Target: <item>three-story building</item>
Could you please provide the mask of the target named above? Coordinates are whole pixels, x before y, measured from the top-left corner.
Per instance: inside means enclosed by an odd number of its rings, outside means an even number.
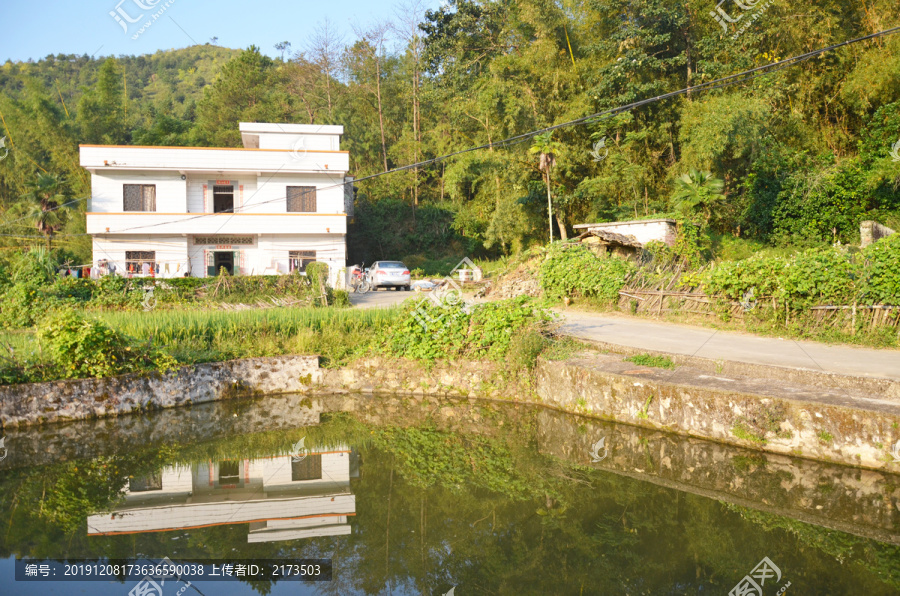
[[[81,145],[80,164],[92,174],[92,191],[87,214],[87,233],[93,237],[93,264],[98,271],[125,275],[170,277],[215,275],[223,269],[234,275],[284,274],[304,269],[313,261],[329,263],[332,285],[345,265],[347,219],[352,213],[353,197],[348,152],[339,150],[343,126],[258,123],[239,123],[244,148],[113,146]]]

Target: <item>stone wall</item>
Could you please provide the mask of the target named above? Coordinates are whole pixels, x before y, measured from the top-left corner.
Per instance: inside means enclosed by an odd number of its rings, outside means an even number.
[[[496,363],[475,361],[455,361],[427,367],[420,363],[403,359],[365,358],[339,369],[319,368],[317,356],[284,356],[267,358],[254,358],[182,367],[176,371],[146,375],[131,374],[101,379],[81,379],[0,387],[0,422],[3,428],[113,416],[149,409],[166,408],[241,397],[291,393],[400,393],[437,396],[492,397],[515,395],[521,390],[516,379],[509,379]]]
[[[860,247],[864,248],[883,238],[894,234],[896,231],[875,221],[868,220],[860,222],[860,230],[861,240]]]
[[[251,395],[304,391],[313,384],[321,382],[322,372],[318,364],[318,356],[284,356],[267,358],[255,358],[186,366],[170,372],[146,375],[132,374],[100,379],[81,379],[0,387],[0,418],[3,428],[125,414],[145,409],[165,408]]]
[[[586,353],[563,362],[553,362],[539,359],[536,369],[536,391],[544,403],[569,411],[643,427],[692,436],[768,452],[883,470],[900,471],[900,462],[893,459],[891,449],[900,439],[900,409],[896,401],[870,396],[852,397],[841,389],[799,386],[763,379],[726,378],[684,368],[673,371],[643,367],[622,361],[621,357]]]

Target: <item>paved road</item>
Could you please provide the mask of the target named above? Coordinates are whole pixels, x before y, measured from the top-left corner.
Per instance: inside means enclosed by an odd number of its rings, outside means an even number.
[[[900,350],[878,350],[769,337],[640,319],[611,313],[587,313],[560,309],[565,318],[561,331],[576,337],[642,349],[653,350],[706,358],[824,371],[857,376],[900,379]],[[350,295],[351,303],[360,308],[385,307],[398,304],[416,293],[381,289],[381,291]]]
[[[383,289],[376,291],[371,291],[365,294],[350,293],[350,301],[355,307],[362,308],[380,308],[392,306],[403,302],[405,299],[420,295],[414,292],[388,289]]]
[[[561,312],[566,317],[561,331],[577,337],[620,345],[714,359],[799,368],[859,376],[900,379],[900,350],[881,350],[829,345],[813,342],[758,336],[736,332],[717,331],[712,329],[633,318],[624,315],[585,313],[570,311]]]

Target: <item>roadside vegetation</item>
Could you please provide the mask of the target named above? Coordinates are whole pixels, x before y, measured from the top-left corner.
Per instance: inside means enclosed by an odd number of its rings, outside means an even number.
[[[631,259],[600,255],[578,242],[556,243],[550,248],[534,248],[509,261],[505,271],[496,277],[487,296],[508,295],[510,288],[525,287],[522,280],[531,278],[550,304],[604,311],[615,310],[666,319],[765,334],[884,347],[897,347],[900,306],[900,234],[891,235],[865,248],[841,245],[809,248],[795,252],[767,249],[741,259],[708,259],[697,226],[682,221],[674,248],[658,242],[649,243],[642,253]],[[655,300],[660,292],[672,294],[665,308],[638,309],[641,300]],[[684,301],[679,302],[679,293],[695,295],[705,305],[702,310],[689,308]],[[647,294],[635,295],[643,289],[653,290]]]
[[[305,275],[168,279],[106,277],[98,281],[57,276],[56,265],[44,249],[36,249],[7,261],[6,270],[10,273],[0,287],[0,385],[170,370],[185,364],[290,354],[318,354],[324,366],[338,366],[365,355],[380,354],[429,362],[459,358],[486,359],[507,362],[514,368],[532,368],[538,355],[554,346],[552,316],[538,302],[524,298],[467,307],[452,296],[436,301],[419,296],[396,308],[363,310],[340,307],[347,303],[347,293],[324,287],[324,264],[310,264]],[[260,300],[263,304],[274,297],[288,306],[234,309],[235,304]],[[153,288],[152,302],[148,302],[148,288]]]

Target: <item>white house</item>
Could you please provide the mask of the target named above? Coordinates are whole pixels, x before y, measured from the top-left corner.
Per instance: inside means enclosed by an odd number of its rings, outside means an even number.
[[[92,174],[92,191],[87,214],[87,232],[93,238],[93,266],[102,273],[111,272],[122,275],[171,277],[215,275],[222,267],[235,275],[286,274],[315,261],[329,263],[332,284],[346,263],[347,217],[352,214],[352,178],[348,177],[349,154],[339,149],[343,126],[260,123],[239,123],[244,148],[165,147],[80,145],[80,164]]]

